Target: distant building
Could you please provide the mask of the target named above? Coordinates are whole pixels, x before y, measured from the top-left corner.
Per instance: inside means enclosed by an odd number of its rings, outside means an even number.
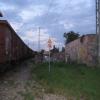
[[[97,54],[96,48],[97,50],[96,45],[96,34],[87,34],[89,35],[85,35],[67,44],[66,43],[65,50],[65,56],[66,62],[75,62],[88,65],[91,66],[93,66],[97,64],[97,56],[96,52]]]

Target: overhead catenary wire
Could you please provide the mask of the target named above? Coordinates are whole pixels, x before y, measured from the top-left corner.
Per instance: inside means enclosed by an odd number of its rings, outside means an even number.
[[[47,19],[49,16],[49,14],[53,6],[53,0],[49,0],[48,3],[49,1],[48,5],[48,9],[46,10],[46,14],[45,19]],[[41,28],[45,27],[40,25],[36,27],[34,27],[34,29],[39,30],[38,34],[39,32],[38,37],[38,48],[40,51],[40,35],[41,37],[40,33],[40,26]],[[19,32],[20,34],[23,29],[25,24],[27,24],[27,22],[26,22],[22,23],[22,24],[18,30],[17,29],[18,34]],[[47,21],[43,22],[45,24],[47,23],[45,22]],[[48,34],[51,35],[51,33]]]
[[[49,14],[53,4],[53,0],[49,0],[49,3],[48,8],[46,12],[47,12],[46,15],[47,18]]]
[[[50,3],[48,8],[46,17],[48,18],[49,16],[49,12],[50,14],[51,9],[53,9],[53,0],[50,0]],[[61,15],[55,19],[55,23],[62,17],[62,13]],[[54,32],[53,34],[50,33],[51,37],[52,35],[56,36],[58,36],[58,33]],[[56,43],[58,40],[59,43],[57,44],[60,44],[60,40],[62,40],[57,38],[57,39]],[[62,10],[63,13],[63,10],[65,10],[65,6]],[[60,45],[56,45],[59,46],[60,48]],[[68,5],[68,4],[69,3],[65,4]],[[59,30],[59,29],[60,28],[56,29]],[[54,34],[55,34],[56,35],[54,35]]]

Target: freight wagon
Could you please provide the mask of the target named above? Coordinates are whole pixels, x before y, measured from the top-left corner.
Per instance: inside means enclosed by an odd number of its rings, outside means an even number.
[[[4,69],[2,65],[8,64],[11,63],[9,64],[13,63],[18,62],[31,57],[33,56],[33,50],[30,49],[20,38],[13,29],[10,25],[6,20],[0,20],[0,69]]]

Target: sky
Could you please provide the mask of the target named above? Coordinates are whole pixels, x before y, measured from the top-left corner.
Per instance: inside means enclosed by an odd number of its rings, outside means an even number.
[[[81,35],[84,34],[88,34],[95,33],[95,0],[0,0],[0,9],[4,16],[4,20],[5,18],[11,25],[24,42],[31,48],[35,50],[38,50],[38,44],[39,36],[38,38],[39,32],[39,26],[40,28],[40,49],[48,49],[47,44],[49,37],[50,37],[52,41],[52,45],[56,45],[56,47],[60,47],[64,46],[64,40],[63,33],[65,32],[74,31],[80,33]]]

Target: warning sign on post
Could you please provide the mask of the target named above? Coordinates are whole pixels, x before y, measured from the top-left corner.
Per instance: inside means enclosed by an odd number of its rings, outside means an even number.
[[[48,47],[51,48],[52,48],[52,42],[50,38],[48,40]]]

